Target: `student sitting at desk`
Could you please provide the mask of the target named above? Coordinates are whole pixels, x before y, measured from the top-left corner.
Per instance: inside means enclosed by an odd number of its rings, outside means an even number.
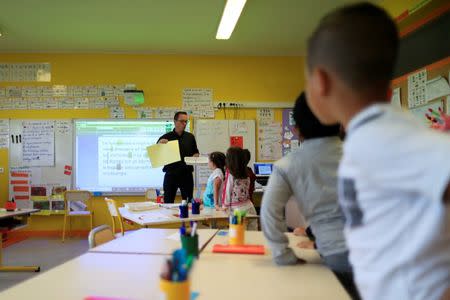
[[[226,164],[227,168],[222,200],[224,209],[228,207],[232,210],[237,209],[248,212],[246,213],[257,215],[256,210],[252,202],[249,197],[249,193],[250,179],[247,174],[246,165],[246,155],[243,149],[236,147],[231,147],[227,150],[226,159]],[[257,220],[250,220],[246,229],[253,230],[257,230]]]
[[[221,152],[213,152],[209,154],[208,167],[213,170],[211,174],[208,179],[205,190],[203,196],[203,206],[208,207],[214,208],[215,207],[219,207],[221,202],[220,199],[223,186],[224,177],[225,159],[225,154]]]
[[[300,210],[307,224],[309,224],[316,238],[317,249],[325,263],[336,275],[345,288],[354,298],[358,298],[357,291],[353,282],[352,269],[348,260],[348,252],[343,235],[344,219],[337,201],[337,174],[338,164],[342,154],[342,143],[339,137],[339,125],[327,126],[320,123],[308,107],[304,93],[302,93],[296,101],[293,111],[293,116],[299,136],[299,139],[302,143],[300,147],[275,163],[262,200],[261,219],[262,228],[271,248],[275,262],[280,265],[296,264],[300,261],[288,245],[288,240],[285,234],[287,230],[286,221],[284,217],[286,203],[293,194],[297,202]]]

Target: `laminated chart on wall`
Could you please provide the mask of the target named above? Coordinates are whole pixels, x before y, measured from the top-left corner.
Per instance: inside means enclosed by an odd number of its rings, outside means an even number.
[[[154,113],[154,117],[158,119],[162,119],[173,120],[175,113],[182,110],[181,108],[171,107],[159,107],[155,109]]]
[[[110,107],[110,118],[113,119],[124,119],[125,117],[125,111],[123,107],[115,106],[117,107]]]
[[[10,164],[9,185],[10,195],[14,195],[19,208],[38,208],[43,210],[40,214],[61,213],[64,208],[64,200],[63,195],[64,191],[71,188],[72,174],[72,120],[10,120],[10,134],[14,139],[14,143],[10,142],[9,160]],[[43,126],[53,126],[53,140],[54,158],[52,166],[27,166],[27,150],[22,146],[27,144],[29,137],[27,130],[44,132],[39,128]],[[34,133],[31,137],[31,141],[37,142]],[[33,128],[29,126],[33,123]],[[24,128],[27,125],[28,129]]]
[[[428,102],[438,98],[444,96],[450,95],[450,88],[449,84],[445,78],[441,76],[432,79],[428,81],[427,80],[426,93],[426,99]]]
[[[273,122],[269,123],[261,123],[258,127],[258,160],[279,160],[282,156],[282,124],[278,122]]]
[[[54,121],[25,121],[23,124],[23,128],[22,135],[19,135],[19,142],[22,142],[22,156],[23,166],[54,166],[55,162],[55,134]]]
[[[205,118],[214,118],[214,112],[212,100],[213,96],[213,90],[210,88],[185,88],[182,93],[182,97],[183,109],[184,110],[192,111],[192,116],[196,117]]]
[[[428,127],[430,126],[432,122],[429,118],[433,118],[437,120],[441,120],[440,119],[439,109],[443,110],[443,100],[437,100],[415,108],[409,110],[414,116],[416,118],[422,123]]]
[[[51,82],[51,63],[0,63],[0,81],[9,82]]]
[[[251,163],[253,163],[256,157],[255,154],[256,145],[255,136],[255,120],[215,120],[197,119],[195,125],[195,136],[200,154],[206,155],[215,151],[220,151],[225,153],[232,143],[239,147],[241,146],[249,150],[251,154]]]
[[[153,118],[153,109],[150,107],[138,107],[140,108],[135,108],[136,114],[136,118],[139,119],[149,119]]]
[[[401,101],[400,88],[395,88],[392,92],[391,101],[391,105],[392,105],[397,108],[401,109]]]
[[[270,108],[259,108],[256,110],[257,116],[256,114],[258,124],[265,123],[269,123],[273,122],[274,118],[274,110]]]
[[[425,104],[427,102],[426,98],[427,76],[427,69],[422,70],[408,76],[408,107],[413,108],[417,106]]]
[[[293,118],[293,109],[284,109],[282,115],[282,155],[284,156],[288,154],[298,148],[299,142],[298,138],[295,133],[295,122]]]
[[[14,86],[0,87],[0,110],[25,110],[29,109],[36,110],[64,109],[68,110],[75,109],[101,109],[118,106],[120,105],[119,97],[123,97],[123,91],[126,85],[118,85],[114,86],[110,85],[71,86],[67,85],[55,85],[51,86],[46,86],[20,87]]]
[[[9,123],[9,119],[0,119],[0,148],[9,148],[10,136]]]

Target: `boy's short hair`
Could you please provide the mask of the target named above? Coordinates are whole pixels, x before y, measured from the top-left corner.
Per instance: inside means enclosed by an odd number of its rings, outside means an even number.
[[[306,96],[304,92],[302,92],[296,101],[293,111],[293,118],[298,129],[302,137],[306,139],[318,138],[323,137],[334,136],[338,136],[340,131],[340,124],[332,125],[323,125],[317,118],[310,109],[308,105],[306,100]]]
[[[360,3],[342,7],[325,16],[309,39],[307,47],[307,65],[310,72],[319,65],[324,65],[336,72],[340,79],[354,90],[364,92],[388,88],[393,75],[397,54],[399,40],[396,25],[386,11],[370,3]]]

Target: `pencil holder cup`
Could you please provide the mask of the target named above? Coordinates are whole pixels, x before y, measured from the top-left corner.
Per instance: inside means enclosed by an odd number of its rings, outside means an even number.
[[[198,236],[196,233],[194,236],[188,235],[181,235],[181,240],[182,248],[185,249],[188,256],[190,255],[196,257],[200,256],[199,255]]]
[[[192,202],[192,214],[200,214],[200,202]]]
[[[189,216],[189,212],[188,205],[180,205],[179,208],[179,214],[180,218],[188,218]]]
[[[244,224],[230,224],[229,231],[229,244],[232,245],[244,245],[245,235],[245,228]]]
[[[190,300],[190,282],[191,281],[187,280],[181,282],[165,280],[166,279],[161,279],[160,282],[160,287],[161,291],[165,294],[165,299],[168,300]]]
[[[14,202],[6,202],[5,205],[5,209],[8,211],[14,211],[16,208],[16,203]]]

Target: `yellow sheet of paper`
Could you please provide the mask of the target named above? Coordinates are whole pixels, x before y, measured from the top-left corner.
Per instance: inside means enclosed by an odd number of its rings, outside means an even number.
[[[166,144],[157,144],[147,147],[147,151],[153,168],[161,167],[162,166],[179,161],[181,160],[178,140],[174,140],[169,142]]]

